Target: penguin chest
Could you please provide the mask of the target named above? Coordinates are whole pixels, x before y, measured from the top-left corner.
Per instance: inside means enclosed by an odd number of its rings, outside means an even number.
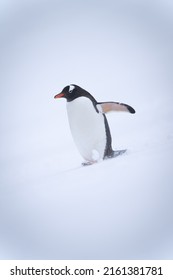
[[[72,101],[67,103],[67,110],[70,128],[75,143],[79,151],[85,160],[93,162],[98,160],[103,159],[106,146],[106,132],[105,127],[104,118],[102,113],[97,113],[94,107],[92,102],[89,98],[85,97],[79,97]]]

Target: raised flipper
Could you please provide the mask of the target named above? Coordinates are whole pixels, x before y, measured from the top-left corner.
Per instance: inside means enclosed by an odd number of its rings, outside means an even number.
[[[99,112],[103,113],[107,114],[106,113],[114,111],[121,111],[128,112],[134,114],[135,112],[135,110],[130,106],[126,104],[117,102],[98,102],[96,106]]]

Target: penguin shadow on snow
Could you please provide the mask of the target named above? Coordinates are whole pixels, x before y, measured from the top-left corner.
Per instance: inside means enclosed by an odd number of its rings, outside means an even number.
[[[59,94],[54,95],[54,99],[65,98],[67,102],[67,111],[69,124],[72,136],[81,156],[83,157],[85,161],[80,167],[84,166],[90,166],[103,160],[108,159],[115,158],[126,153],[127,149],[119,150],[112,150],[112,139],[110,130],[106,116],[107,113],[112,112],[127,112],[133,114],[135,113],[135,110],[130,106],[124,103],[114,102],[110,101],[106,102],[97,102],[95,98],[88,92],[82,88],[74,84],[66,86]],[[78,167],[68,170],[70,171],[78,169]]]

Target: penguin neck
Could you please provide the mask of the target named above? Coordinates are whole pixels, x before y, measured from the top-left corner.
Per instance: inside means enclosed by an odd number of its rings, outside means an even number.
[[[88,93],[88,94],[80,96],[78,95],[77,94],[70,98],[70,96],[67,100],[67,104],[69,104],[75,100],[75,101],[79,100],[83,100],[83,97],[85,101],[86,99],[86,102],[90,100],[90,101],[93,105],[93,106],[97,113],[99,113],[99,111],[96,105],[98,104],[96,100],[95,100],[93,96]]]

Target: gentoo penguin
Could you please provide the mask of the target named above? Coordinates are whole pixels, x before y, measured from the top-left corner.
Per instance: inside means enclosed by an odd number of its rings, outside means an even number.
[[[111,111],[122,111],[129,112],[133,114],[135,113],[135,110],[130,106],[126,104],[115,102],[97,102],[93,96],[88,92],[82,88],[74,84],[65,87],[64,88],[61,93],[54,96],[54,98],[66,98],[67,102],[67,110],[69,123],[72,135],[75,143],[79,151],[82,156],[87,162],[86,164],[91,164],[103,159],[115,157],[126,150],[118,151],[114,151],[112,148],[112,140],[110,130],[107,119],[105,114]]]

